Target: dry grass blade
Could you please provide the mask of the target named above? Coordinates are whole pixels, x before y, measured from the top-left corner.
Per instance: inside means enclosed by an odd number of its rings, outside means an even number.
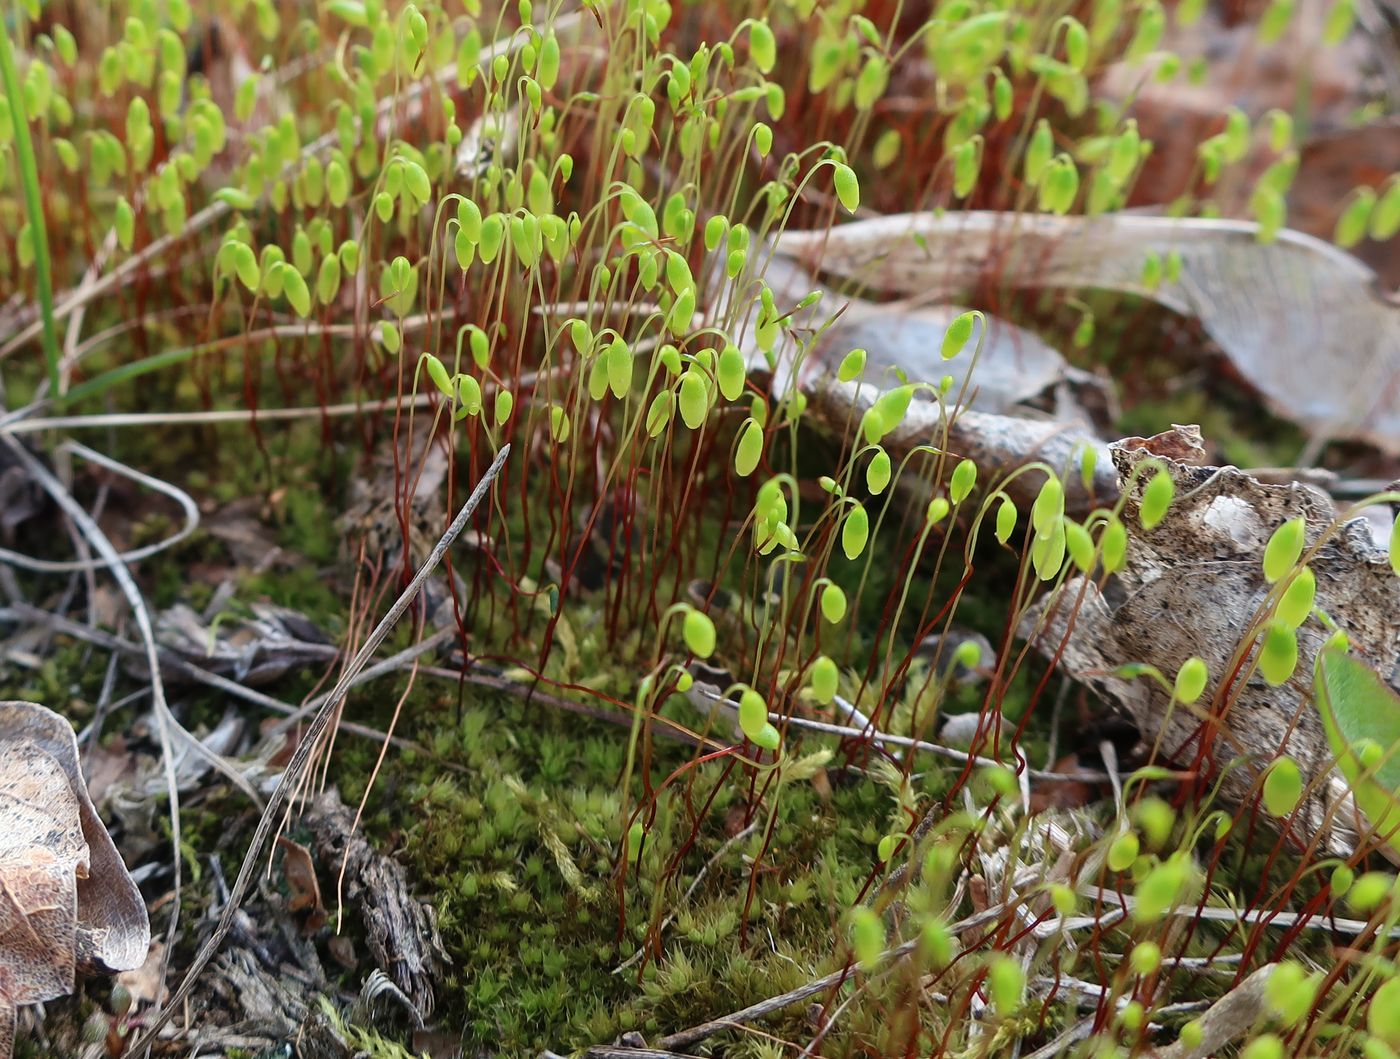
[[[147,1054],[158,1033],[181,1007],[202,969],[208,964],[230,929],[251,882],[262,852],[277,823],[291,791],[296,788],[326,734],[331,720],[354,680],[418,594],[451,545],[470,520],[502,468],[511,448],[505,444],[418,572],[357,652],[309,725],[262,814],[215,931],[199,951],[181,983],[132,1046],[131,1054]]]

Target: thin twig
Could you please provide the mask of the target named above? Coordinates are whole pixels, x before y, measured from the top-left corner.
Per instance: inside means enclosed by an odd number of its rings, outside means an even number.
[[[354,684],[360,684],[401,669],[425,654],[456,638],[460,634],[456,628],[449,627],[441,630],[396,654],[366,669],[355,678]],[[333,691],[313,698],[273,726],[272,734],[284,733],[318,710],[333,695]]]
[[[363,644],[312,721],[282,775],[261,816],[216,929],[201,948],[178,987],[131,1047],[134,1055],[148,1055],[159,1031],[166,1025],[188,997],[199,974],[215,954],[233,924],[234,917],[251,883],[263,849],[279,819],[290,792],[296,787],[326,732],[339,704],[343,700],[355,678],[412,603],[457,536],[461,533],[490,489],[511,449],[507,443],[500,451],[456,517],[413,578]]]
[[[0,621],[23,622],[48,625],[54,632],[76,638],[116,652],[137,656],[144,655],[144,648],[140,645],[108,633],[88,627],[28,604],[16,604],[0,609]],[[300,708],[202,668],[170,652],[161,657],[161,665],[198,682],[279,714],[290,715],[299,713]],[[390,744],[433,758],[431,751],[416,742],[398,737],[388,737],[381,730],[343,720],[338,726],[341,731],[378,742],[389,738]],[[358,685],[368,679],[372,670],[361,674],[353,684]],[[331,648],[327,657],[334,658],[339,652]],[[442,761],[443,767],[454,768],[452,763]]]
[[[196,412],[126,413],[62,416],[26,419],[8,423],[0,422],[0,431],[16,434],[55,429],[69,430],[126,427],[230,424],[354,416],[361,413],[427,406],[437,397],[434,393],[426,392],[415,395],[407,395],[374,401],[352,402],[333,405],[262,409],[213,410]]]
[[[58,447],[57,453],[72,452],[89,461],[171,498],[181,507],[185,516],[185,524],[172,535],[152,544],[122,553],[115,553],[115,561],[127,564],[149,557],[169,548],[190,536],[198,528],[200,517],[197,505],[187,493],[168,483],[145,474],[76,442],[69,441]],[[64,573],[109,568],[108,559],[41,560],[0,547],[0,562],[41,573]]]
[[[867,726],[858,728],[773,712],[768,715],[770,721],[776,726],[786,725],[864,742],[908,748],[962,763],[970,762],[985,767],[1003,767],[1003,763],[945,746],[913,738],[880,732]],[[1027,767],[1024,772],[1029,778],[1045,782],[1101,782],[1109,780],[1109,773],[1089,770],[1078,770],[1071,774]],[[736,704],[696,682],[694,689],[717,706],[727,710],[737,710]]]
[[[1193,1046],[1179,1040],[1156,1053],[1159,1059],[1201,1059],[1215,1054],[1250,1031],[1266,1009],[1266,986],[1278,964],[1268,964],[1251,974],[1213,1005],[1197,1021],[1201,1035]]]
[[[420,674],[488,688],[568,712],[619,725],[630,726],[632,722],[631,713],[620,709],[605,709],[538,691],[536,684],[513,680],[502,675],[449,669],[444,667],[426,666],[420,668]],[[677,722],[663,716],[651,718],[655,728],[653,734],[710,752],[724,749],[725,744],[716,740],[699,736]]]

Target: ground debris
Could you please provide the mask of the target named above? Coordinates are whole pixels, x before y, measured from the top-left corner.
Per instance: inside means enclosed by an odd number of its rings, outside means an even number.
[[[313,846],[323,866],[329,866],[338,874],[343,863],[343,894],[349,904],[359,907],[364,924],[367,945],[377,965],[412,1002],[421,1019],[426,1021],[435,1007],[435,984],[447,959],[431,907],[411,895],[404,866],[376,850],[354,827],[354,812],[342,803],[337,790],[329,789],[312,802],[304,819],[313,836]]]

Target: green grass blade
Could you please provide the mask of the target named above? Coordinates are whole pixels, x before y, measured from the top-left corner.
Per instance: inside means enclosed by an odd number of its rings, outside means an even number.
[[[38,173],[24,100],[15,64],[8,23],[0,19],[0,81],[9,100],[19,170],[33,242],[42,328],[42,337],[47,366],[51,398],[59,395],[59,354],[53,310],[53,295],[47,235],[39,190]]]

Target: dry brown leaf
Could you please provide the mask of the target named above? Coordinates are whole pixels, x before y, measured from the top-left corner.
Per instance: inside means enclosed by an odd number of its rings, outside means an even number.
[[[1279,413],[1325,438],[1365,439],[1391,452],[1400,452],[1400,307],[1378,293],[1374,273],[1350,255],[1315,238],[1284,229],[1271,244],[1259,243],[1256,225],[1244,221],[1179,219],[1132,214],[1114,214],[1085,218],[970,211],[961,213],[900,215],[842,225],[828,231],[786,232],[775,238],[775,249],[806,267],[886,290],[931,299],[953,299],[988,278],[1012,288],[1086,288],[1112,290],[1142,296],[1200,322],[1239,371]],[[1180,282],[1144,286],[1143,267],[1148,254],[1181,256]]]
[[[298,923],[304,936],[308,936],[320,930],[327,922],[327,912],[323,905],[314,863],[310,849],[285,837],[278,837],[278,845],[283,851],[283,872],[290,891],[288,908]]]
[[[1290,681],[1273,688],[1259,675],[1230,689],[1228,712],[1208,712],[1237,645],[1268,593],[1260,561],[1270,535],[1288,518],[1303,517],[1309,548],[1333,525],[1337,513],[1327,495],[1300,483],[1264,485],[1236,468],[1196,467],[1168,459],[1177,494],[1165,519],[1151,531],[1142,530],[1138,514],[1142,482],[1132,487],[1123,516],[1131,534],[1126,564],[1101,592],[1094,582],[1076,577],[1050,598],[1022,629],[1048,657],[1060,653],[1062,667],[1131,715],[1149,745],[1160,738],[1161,757],[1221,774],[1220,795],[1235,806],[1249,799],[1263,770],[1280,753],[1295,757],[1313,791],[1296,831],[1304,837],[1328,826],[1328,845],[1342,851],[1352,842],[1345,811],[1329,820],[1328,813],[1344,795],[1344,784],[1331,773],[1332,756],[1310,693],[1313,658],[1329,633],[1313,618],[1298,629],[1299,663]],[[1333,532],[1310,564],[1317,578],[1316,604],[1347,632],[1352,650],[1384,675],[1393,672],[1400,647],[1400,582],[1364,520],[1352,518]],[[1191,656],[1201,657],[1210,669],[1211,683],[1194,709],[1179,704],[1169,710],[1168,696],[1152,679],[1119,679],[1113,672],[1124,664],[1147,662],[1170,677]],[[1112,452],[1124,487],[1134,466],[1151,453],[1114,444]]]
[[[0,701],[0,1057],[7,1059],[12,1050],[16,1008],[71,993],[77,969],[108,973],[140,967],[147,954],[150,937],[146,907],[89,798],[79,769],[77,743],[73,729],[62,717],[35,703]]]
[[[169,993],[162,980],[161,970],[165,952],[165,944],[159,939],[152,939],[146,958],[139,967],[119,973],[116,977],[117,983],[128,989],[134,1006],[145,1004],[163,1005]]]

